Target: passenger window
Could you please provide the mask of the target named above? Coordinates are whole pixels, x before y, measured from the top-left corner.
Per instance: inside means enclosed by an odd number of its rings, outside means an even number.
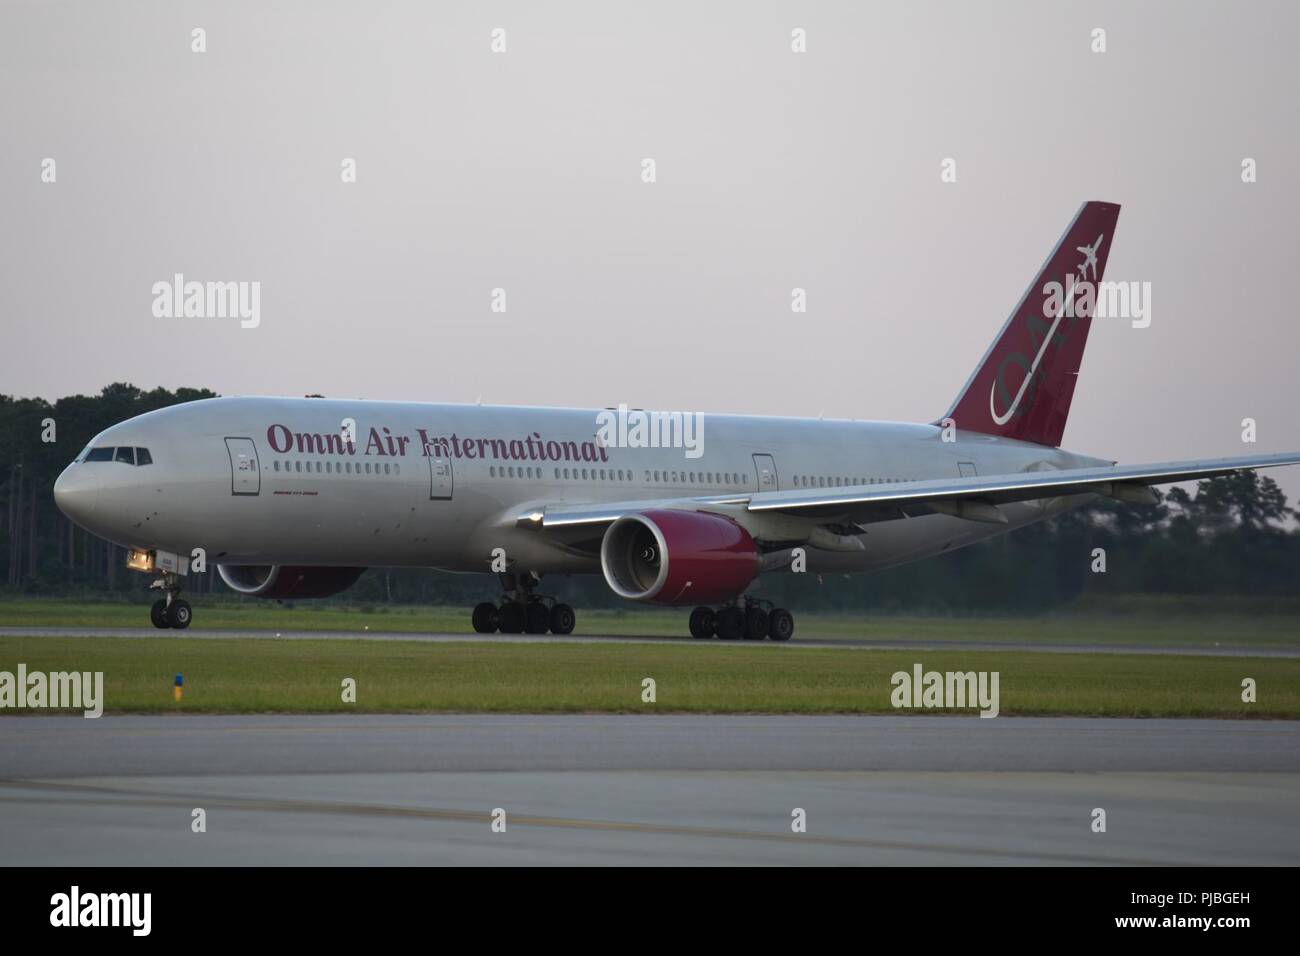
[[[280,470],[280,465],[278,460],[273,460],[273,467],[274,471],[279,472]]]
[[[116,450],[115,461],[125,463],[134,466],[135,462],[134,457],[134,450],[130,447],[118,447]]]
[[[136,462],[137,466],[142,466],[151,464],[152,462],[151,454],[147,448],[136,448]]]

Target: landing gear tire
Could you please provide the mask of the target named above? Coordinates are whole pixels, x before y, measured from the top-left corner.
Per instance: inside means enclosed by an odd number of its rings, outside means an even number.
[[[774,641],[788,641],[794,633],[794,622],[792,614],[788,610],[781,608],[776,608],[768,616],[768,629],[770,639]]]
[[[560,635],[566,635],[573,632],[576,622],[576,616],[574,610],[566,604],[556,604],[551,608],[549,616],[550,629],[553,634]]]
[[[478,633],[495,633],[499,625],[499,612],[497,607],[489,602],[482,602],[475,607],[472,614],[472,622],[474,630]]]
[[[544,634],[548,631],[550,624],[550,614],[548,608],[539,599],[525,606],[525,629],[528,634]]]
[[[769,628],[769,614],[761,608],[756,606],[751,606],[746,609],[744,616],[744,640],[761,641],[767,637]]]
[[[516,602],[510,602],[501,607],[499,614],[499,628],[502,634],[518,634],[523,632],[526,624],[526,614],[524,606]]]
[[[723,640],[740,640],[745,632],[745,613],[739,607],[725,607],[717,612],[716,623],[717,636]]]
[[[192,610],[190,604],[182,599],[175,599],[166,607],[165,616],[169,626],[175,629],[187,629],[192,619]]]
[[[689,630],[694,639],[709,639],[714,637],[717,625],[717,615],[712,608],[702,606],[694,609],[690,615]]]
[[[167,602],[163,599],[159,599],[152,604],[150,612],[150,618],[154,627],[161,629],[166,629],[171,627],[167,620],[166,614]]]

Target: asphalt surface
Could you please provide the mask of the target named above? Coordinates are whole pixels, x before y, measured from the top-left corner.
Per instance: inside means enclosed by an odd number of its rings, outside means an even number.
[[[605,635],[522,635],[369,631],[278,631],[262,629],[226,630],[191,628],[181,632],[146,628],[36,627],[0,626],[0,635],[90,638],[113,637],[160,637],[181,640],[207,639],[272,638],[295,640],[345,640],[410,641],[436,643],[465,642],[547,644],[556,643],[645,643],[705,646],[730,643],[694,641],[688,637]],[[847,648],[885,650],[905,649],[923,651],[964,650],[1064,653],[1291,658],[1300,658],[1300,647],[1232,644],[1194,645],[1147,645],[1087,643],[1046,643],[995,641],[884,639],[803,639],[797,635],[785,644],[737,642],[730,646],[801,648]]]
[[[875,716],[509,715],[197,716],[9,717],[0,719],[0,863],[7,864],[749,864],[1300,864],[1300,722]],[[206,813],[206,833],[190,830],[195,807]],[[807,815],[806,833],[790,829],[796,807]],[[1097,808],[1106,810],[1106,833],[1091,830]],[[495,810],[504,811],[505,833],[491,828]]]

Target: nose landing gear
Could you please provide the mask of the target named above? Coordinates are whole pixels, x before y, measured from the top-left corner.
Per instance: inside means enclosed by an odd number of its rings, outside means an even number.
[[[164,597],[155,601],[151,607],[150,618],[155,627],[161,629],[185,629],[190,625],[192,618],[192,608],[188,602],[178,597],[181,587],[178,575],[173,572],[163,571],[160,578],[151,583],[151,589],[164,591]]]
[[[715,637],[724,640],[762,640],[766,638],[776,641],[787,641],[793,636],[794,622],[792,614],[787,609],[771,607],[770,603],[746,597],[743,607],[736,605],[725,606],[717,610],[703,606],[695,608],[690,617],[689,630],[694,639],[707,639]]]

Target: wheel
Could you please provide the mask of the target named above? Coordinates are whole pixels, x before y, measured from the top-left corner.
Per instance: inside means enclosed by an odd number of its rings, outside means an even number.
[[[769,622],[769,615],[761,607],[751,606],[745,610],[744,629],[744,640],[760,641],[768,636]]]
[[[542,601],[533,601],[525,606],[525,631],[530,634],[545,634],[549,628],[550,620],[550,611]]]
[[[694,609],[690,617],[689,630],[694,639],[709,639],[714,637],[717,623],[717,616],[711,608],[702,606]]]
[[[185,629],[190,625],[192,617],[192,610],[190,604],[182,599],[174,599],[164,612],[170,627],[177,629]]]
[[[482,602],[475,607],[472,614],[472,622],[474,630],[478,633],[493,633],[497,630],[499,614],[496,606],[489,602]]]
[[[723,640],[740,640],[745,628],[745,614],[739,607],[725,607],[717,612],[716,623],[717,636]]]
[[[789,611],[782,608],[773,610],[768,617],[768,623],[769,637],[775,641],[787,641],[792,637],[794,630],[794,622],[793,617]]]
[[[523,605],[516,602],[509,602],[501,607],[499,613],[499,628],[502,634],[518,634],[523,632],[526,624],[526,613]]]
[[[171,626],[167,621],[166,612],[166,601],[163,599],[159,599],[152,604],[150,611],[150,618],[154,627],[161,629],[165,629]]]
[[[573,632],[576,622],[576,615],[573,609],[565,604],[555,604],[550,612],[550,629],[553,634],[560,635],[566,635]]]

